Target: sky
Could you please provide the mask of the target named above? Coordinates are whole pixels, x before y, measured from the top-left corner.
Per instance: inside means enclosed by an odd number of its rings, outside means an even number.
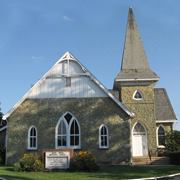
[[[23,96],[32,85],[37,82],[48,69],[68,50],[109,89],[112,88],[114,79],[120,69],[123,48],[127,21],[128,8],[132,7],[133,9],[149,63],[152,69],[160,76],[160,80],[156,86],[166,88],[178,120],[180,116],[180,54],[180,13],[179,9],[180,5],[180,0],[163,0],[153,0],[149,1],[139,0],[46,0],[0,0],[0,99],[2,112],[5,113],[12,108],[17,101]],[[176,123],[174,128],[180,130],[180,123]]]

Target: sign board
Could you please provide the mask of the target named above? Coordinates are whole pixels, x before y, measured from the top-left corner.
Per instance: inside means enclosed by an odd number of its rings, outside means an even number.
[[[68,169],[70,164],[70,152],[66,151],[48,151],[46,152],[45,153],[45,168],[50,170],[55,169]]]

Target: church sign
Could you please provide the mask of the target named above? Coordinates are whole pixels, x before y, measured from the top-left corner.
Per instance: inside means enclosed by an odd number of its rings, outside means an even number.
[[[50,170],[57,169],[68,169],[70,164],[70,152],[68,151],[48,151],[46,152],[45,153],[45,168]]]

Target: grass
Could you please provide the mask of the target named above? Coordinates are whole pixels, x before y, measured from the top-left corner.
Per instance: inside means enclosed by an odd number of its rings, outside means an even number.
[[[0,167],[0,177],[6,178],[9,180],[60,180],[91,180],[119,180],[137,178],[150,177],[155,176],[155,177],[163,175],[171,174],[180,172],[180,166],[112,166],[108,167],[105,167],[100,170],[96,172],[71,172],[67,171],[55,172],[15,172],[12,167]]]

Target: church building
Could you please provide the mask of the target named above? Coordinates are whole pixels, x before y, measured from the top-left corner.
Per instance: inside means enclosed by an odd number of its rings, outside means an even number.
[[[134,157],[147,157],[151,152],[151,156],[158,156],[158,152],[165,149],[165,136],[167,132],[171,132],[173,128],[173,123],[176,122],[176,117],[166,91],[164,88],[154,88],[159,79],[158,75],[150,68],[137,27],[132,9],[130,7],[128,15],[128,19],[124,47],[120,69],[115,78],[113,88],[109,90],[73,55],[69,52],[65,53],[50,69],[15,105],[4,117],[8,124],[0,128],[0,143],[4,145],[6,150],[6,164],[14,164],[25,153],[29,152],[36,153],[41,153],[48,149],[73,149],[74,151],[87,150],[93,153],[99,163],[117,164],[126,163],[132,163]]]

